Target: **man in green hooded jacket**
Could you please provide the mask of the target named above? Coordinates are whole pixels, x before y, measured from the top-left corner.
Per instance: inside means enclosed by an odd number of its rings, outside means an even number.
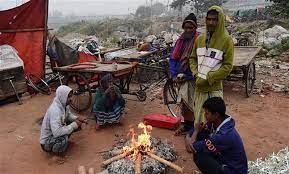
[[[221,7],[217,6],[212,6],[207,13],[206,20],[206,32],[199,36],[195,43],[190,60],[190,67],[193,74],[196,78],[195,90],[194,99],[194,108],[195,124],[198,123],[205,122],[204,110],[202,110],[202,106],[207,99],[213,97],[223,97],[223,86],[222,82],[230,73],[233,67],[234,47],[233,41],[228,33],[225,28],[225,16],[223,11]]]

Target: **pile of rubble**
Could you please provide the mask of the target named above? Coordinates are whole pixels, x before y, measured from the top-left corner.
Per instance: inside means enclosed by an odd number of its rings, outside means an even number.
[[[288,174],[289,172],[289,151],[288,147],[284,149],[275,154],[274,153],[264,160],[260,159],[258,159],[255,161],[249,161],[248,164],[249,174]]]
[[[174,33],[163,31],[160,34],[156,35],[150,35],[146,37],[145,37],[144,41],[146,42],[153,43],[151,44],[155,47],[166,47],[166,45],[172,43],[173,46],[177,40],[180,36],[178,33]]]
[[[279,55],[282,53],[276,46],[281,44],[282,42],[282,40],[289,38],[289,31],[282,27],[277,25],[276,25],[273,27],[260,32],[258,36],[258,45],[262,45],[267,53],[267,56],[270,57]]]
[[[78,52],[83,52],[90,55],[96,55],[100,54],[100,50],[104,48],[99,45],[99,39],[94,36],[91,36],[84,39],[82,39],[76,38],[69,41],[69,46],[76,50],[80,51]]]
[[[258,43],[262,45],[267,49],[271,49],[272,48],[276,45],[281,44],[281,41],[284,39],[289,37],[289,31],[282,27],[277,25],[276,25],[273,27],[260,32],[258,36]]]
[[[70,41],[76,39],[74,40],[79,40],[79,41],[84,39],[88,37],[89,36],[77,33],[70,33],[64,36],[65,37],[60,37],[59,39],[66,44],[72,47],[72,45],[70,45]]]
[[[156,155],[168,161],[174,161],[177,159],[177,155],[172,145],[171,146],[168,142],[155,138],[151,138],[151,143],[152,151],[154,151]],[[130,174],[134,174],[135,172],[134,161],[129,158],[124,158],[122,159],[114,162],[107,166],[107,171],[112,174],[115,173]],[[141,173],[144,174],[150,174],[165,173],[166,169],[167,166],[149,157],[144,155],[143,157],[142,155],[141,169]],[[113,157],[114,152],[121,150],[124,147],[129,145],[131,141],[129,141],[122,139],[109,151],[105,153],[102,155],[104,159],[108,159],[112,157]]]
[[[277,92],[283,92],[285,93],[289,92],[289,78],[288,80],[289,72],[289,63],[278,61],[280,60],[262,58],[264,59],[262,59],[256,60],[256,64],[257,78],[255,88],[255,94],[260,94],[264,95],[268,94],[270,91]]]

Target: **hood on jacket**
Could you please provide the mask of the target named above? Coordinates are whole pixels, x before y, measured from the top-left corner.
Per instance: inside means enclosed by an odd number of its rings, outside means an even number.
[[[54,99],[54,101],[60,104],[65,108],[66,106],[67,100],[69,93],[73,90],[69,87],[64,85],[62,85],[58,87],[56,91],[56,95]]]
[[[225,28],[225,16],[224,12],[222,8],[218,6],[213,6],[209,8],[208,12],[211,11],[217,11],[218,13],[218,23],[215,31],[214,34],[219,35],[227,32]],[[207,28],[206,29],[207,31]]]

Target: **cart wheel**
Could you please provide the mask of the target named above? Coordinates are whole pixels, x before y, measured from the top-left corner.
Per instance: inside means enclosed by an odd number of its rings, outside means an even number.
[[[255,82],[256,78],[256,75],[255,62],[251,62],[247,68],[247,70],[245,82],[246,96],[249,97],[252,95]]]
[[[70,107],[74,109],[75,111],[80,112],[87,110],[90,106],[91,105],[92,97],[91,89],[87,80],[83,75],[79,74],[71,74],[68,78],[66,84],[68,86],[72,88],[73,90],[73,94],[72,99],[70,105]]]
[[[27,77],[28,85],[36,91],[46,95],[50,95],[51,94],[51,90],[48,84],[42,79],[35,75],[31,74],[29,75],[27,75]]]
[[[177,103],[178,88],[176,83],[171,80],[168,80],[165,84],[163,92],[164,102],[164,103],[168,108],[172,116],[176,117],[180,116],[181,112],[181,108],[180,107]]]
[[[147,96],[146,97],[146,92],[142,90],[138,90],[140,91],[137,91],[136,95],[137,95],[138,100],[142,102],[146,100]]]

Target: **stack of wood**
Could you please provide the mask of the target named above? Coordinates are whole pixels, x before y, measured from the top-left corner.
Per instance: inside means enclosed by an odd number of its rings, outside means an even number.
[[[143,155],[146,155],[153,159],[154,159],[174,169],[180,173],[183,173],[183,168],[182,168],[179,166],[158,156],[153,153],[155,152],[150,151],[142,150],[146,148],[137,147],[139,148],[134,148],[128,151],[125,151],[121,150],[113,153],[115,156],[103,162],[102,164],[104,167],[110,164],[115,161],[119,160],[126,157],[137,151],[137,155],[135,161],[135,174],[141,174],[141,160]]]

